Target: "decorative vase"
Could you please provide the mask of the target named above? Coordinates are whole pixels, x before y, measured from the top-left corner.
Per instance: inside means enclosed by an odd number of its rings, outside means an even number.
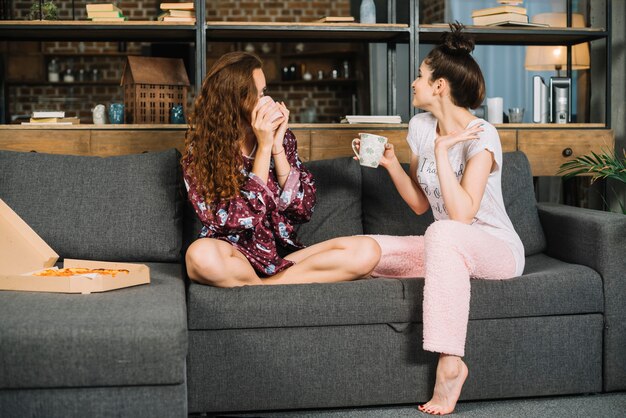
[[[360,7],[360,23],[372,24],[376,22],[376,10],[375,5],[373,0],[362,0]]]

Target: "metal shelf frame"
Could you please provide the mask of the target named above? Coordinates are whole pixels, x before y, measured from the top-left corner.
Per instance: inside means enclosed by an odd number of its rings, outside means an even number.
[[[169,22],[142,21],[116,22],[64,21],[0,21],[0,40],[20,41],[156,41],[187,42],[195,44],[195,84],[198,91],[206,74],[207,44],[213,42],[247,41],[334,42],[383,43],[387,45],[387,86],[388,114],[397,114],[397,44],[409,44],[409,76],[411,80],[415,79],[420,43],[427,44],[437,43],[442,33],[448,30],[448,25],[419,25],[419,0],[408,0],[408,10],[397,10],[397,0],[388,0],[387,5],[388,24],[360,24],[356,23],[338,24],[258,22],[206,22],[206,9],[204,0],[196,0],[196,24],[181,24]],[[607,21],[604,28],[548,28],[488,27],[468,26],[466,32],[474,36],[477,44],[506,45],[564,45],[568,47],[568,63],[571,63],[571,46],[584,42],[606,40],[606,89],[608,91],[611,77],[611,0],[605,0]],[[611,128],[611,98],[606,94],[606,127]],[[566,0],[568,25],[571,26],[572,14],[572,0]],[[396,24],[397,16],[404,16],[408,13],[408,25]],[[571,78],[571,68],[567,73]]]

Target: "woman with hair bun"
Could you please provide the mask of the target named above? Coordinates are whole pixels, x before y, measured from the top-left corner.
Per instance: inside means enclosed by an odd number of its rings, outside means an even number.
[[[441,44],[432,50],[420,65],[418,77],[412,84],[414,106],[426,111],[415,116],[410,120],[407,140],[412,152],[409,176],[402,168],[391,145],[387,146],[381,164],[388,172],[399,193],[415,213],[422,214],[430,207],[436,220],[426,231],[424,236],[393,237],[389,236],[372,236],[380,245],[382,253],[380,262],[373,272],[373,276],[394,277],[424,277],[423,324],[423,349],[439,353],[434,392],[431,400],[418,408],[424,412],[436,415],[450,414],[455,407],[468,374],[468,367],[463,361],[470,303],[470,278],[503,280],[519,276],[524,270],[524,248],[505,210],[501,188],[502,152],[498,133],[491,124],[474,116],[469,110],[479,107],[485,97],[485,84],[480,68],[471,55],[475,44],[462,32],[463,26],[457,23],[450,25],[451,31],[443,35]]]
[[[186,253],[186,265],[189,278],[199,283],[220,287],[234,287],[248,285],[329,282],[352,280],[368,275],[379,260],[380,250],[375,240],[363,236],[334,238],[305,248],[296,239],[294,224],[307,222],[311,217],[315,203],[315,188],[313,176],[302,164],[298,156],[296,138],[288,128],[289,111],[283,103],[277,103],[265,96],[266,84],[261,61],[256,55],[243,52],[231,52],[220,57],[208,72],[196,99],[190,127],[186,134],[185,151],[182,161],[184,178],[190,201],[203,225],[199,239],[192,243]]]

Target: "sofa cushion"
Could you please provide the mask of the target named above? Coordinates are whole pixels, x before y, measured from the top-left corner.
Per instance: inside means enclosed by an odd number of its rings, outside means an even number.
[[[416,215],[403,200],[385,169],[381,167],[375,169],[362,166],[362,194],[363,216],[363,228],[365,234],[377,234],[403,236],[410,235],[423,235],[428,227],[434,220],[431,209],[422,215]],[[409,165],[403,163],[403,167],[408,174]]]
[[[314,176],[317,190],[317,198],[314,212],[310,221],[297,227],[298,236],[302,243],[309,245],[336,237],[363,234],[361,199],[361,175],[358,163],[349,158],[338,158],[329,160],[319,160],[306,163],[306,167],[311,171]]]
[[[283,327],[422,322],[423,279],[386,279],[382,278],[339,283],[273,286],[248,286],[229,289],[217,288],[191,283],[188,290],[188,328],[197,330],[210,329]],[[525,274],[520,277],[502,281],[484,280],[471,280],[472,296],[470,314],[470,319],[485,319],[574,314],[603,312],[602,280],[596,272],[585,266],[565,263],[541,254],[527,258]]]
[[[185,359],[187,352],[187,331],[185,305],[185,289],[179,264],[150,263],[151,284],[87,295],[7,291],[0,291],[0,371],[0,388],[48,388],[98,386],[179,384],[185,382]]]
[[[0,197],[20,216],[63,258],[127,261],[178,261],[181,247],[182,225],[182,196],[180,192],[179,155],[175,149],[162,152],[122,156],[109,158],[0,151]]]
[[[541,253],[546,249],[546,240],[539,220],[534,191],[533,180],[528,160],[525,154],[520,152],[503,153],[502,184],[502,190],[505,207],[510,219],[524,246],[526,256]]]

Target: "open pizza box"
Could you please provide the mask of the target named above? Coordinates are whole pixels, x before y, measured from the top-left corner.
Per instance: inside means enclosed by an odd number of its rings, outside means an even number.
[[[95,272],[62,277],[48,276],[38,276],[34,274],[47,269],[53,268],[59,257],[34,230],[15,213],[5,202],[0,199],[0,290],[10,290],[88,294],[94,292],[100,292],[149,283],[150,279],[149,268],[142,264],[65,259],[63,268],[109,269],[118,270],[125,270],[109,274],[102,274]]]

